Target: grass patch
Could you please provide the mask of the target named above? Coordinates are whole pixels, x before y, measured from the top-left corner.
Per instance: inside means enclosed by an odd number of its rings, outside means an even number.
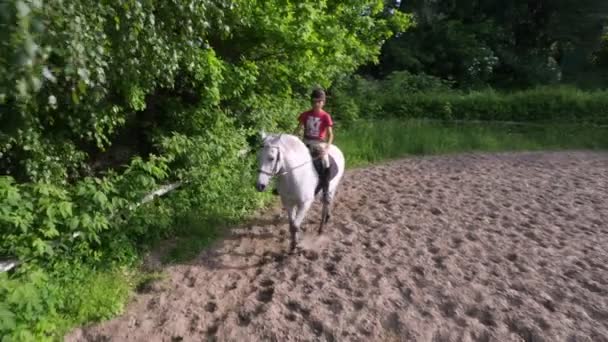
[[[147,292],[152,288],[153,284],[159,281],[165,280],[166,274],[162,272],[149,272],[145,273],[141,273],[137,278],[135,289],[138,292]]]
[[[359,122],[336,130],[336,144],[343,150],[349,167],[359,166],[409,155],[426,155],[481,151],[491,152],[512,151],[556,150],[582,149],[595,150],[608,149],[608,128],[601,127],[564,124],[515,124],[495,123],[447,122],[423,120],[395,120],[384,120]]]
[[[162,258],[162,263],[176,263],[185,262],[193,259],[217,240],[222,237],[228,228],[242,222],[248,216],[238,217],[229,217],[221,214],[213,215],[202,213],[197,211],[193,211],[178,219],[172,235],[175,237],[170,250]],[[269,192],[258,194],[258,201],[255,206],[259,209],[264,208],[275,203],[276,197]]]
[[[88,266],[67,263],[57,264],[51,272],[38,268],[30,268],[22,277],[11,279],[5,274],[0,274],[0,311],[0,336],[4,336],[2,341],[60,341],[67,332],[75,326],[110,318],[122,312],[125,304],[134,286],[135,275],[124,268],[95,269]]]
[[[190,214],[179,221],[176,233],[175,245],[170,250],[163,258],[163,262],[168,263],[176,263],[188,261],[194,258],[204,249],[210,246],[217,238],[221,236],[222,228],[231,223],[221,218],[204,218],[194,214]]]

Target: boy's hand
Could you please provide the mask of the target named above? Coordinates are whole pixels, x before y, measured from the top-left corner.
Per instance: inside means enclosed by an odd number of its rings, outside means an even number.
[[[299,136],[300,134],[301,128],[303,127],[301,122],[298,122],[298,124],[293,133],[294,135]]]

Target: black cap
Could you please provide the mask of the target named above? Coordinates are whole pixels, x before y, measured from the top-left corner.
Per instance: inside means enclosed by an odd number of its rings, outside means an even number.
[[[324,90],[317,88],[318,89],[314,89],[311,94],[311,99],[314,100],[325,100],[326,98],[326,96]]]

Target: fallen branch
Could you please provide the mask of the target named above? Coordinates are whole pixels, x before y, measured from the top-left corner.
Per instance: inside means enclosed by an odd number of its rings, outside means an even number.
[[[0,273],[6,272],[11,270],[19,265],[19,261],[18,260],[8,259],[10,260],[6,260],[0,261]]]
[[[237,156],[239,157],[243,157],[249,153],[250,151],[250,149],[249,148],[246,148],[242,149],[237,152]]]
[[[177,182],[163,186],[160,188],[148,194],[140,201],[131,206],[130,205],[130,210],[133,210],[146,203],[150,202],[156,198],[164,195],[176,189],[182,185],[182,182]]]

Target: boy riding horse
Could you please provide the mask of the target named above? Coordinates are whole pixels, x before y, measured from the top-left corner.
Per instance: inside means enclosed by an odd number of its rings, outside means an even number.
[[[322,168],[319,173],[320,184],[325,194],[329,185],[330,163],[328,154],[328,150],[332,143],[334,138],[332,129],[333,125],[333,121],[329,113],[325,112],[323,109],[326,97],[324,91],[320,89],[314,89],[311,95],[312,108],[300,114],[298,120],[298,125],[294,134],[298,135],[302,126],[304,128],[303,141],[309,149],[313,158],[322,160]]]

